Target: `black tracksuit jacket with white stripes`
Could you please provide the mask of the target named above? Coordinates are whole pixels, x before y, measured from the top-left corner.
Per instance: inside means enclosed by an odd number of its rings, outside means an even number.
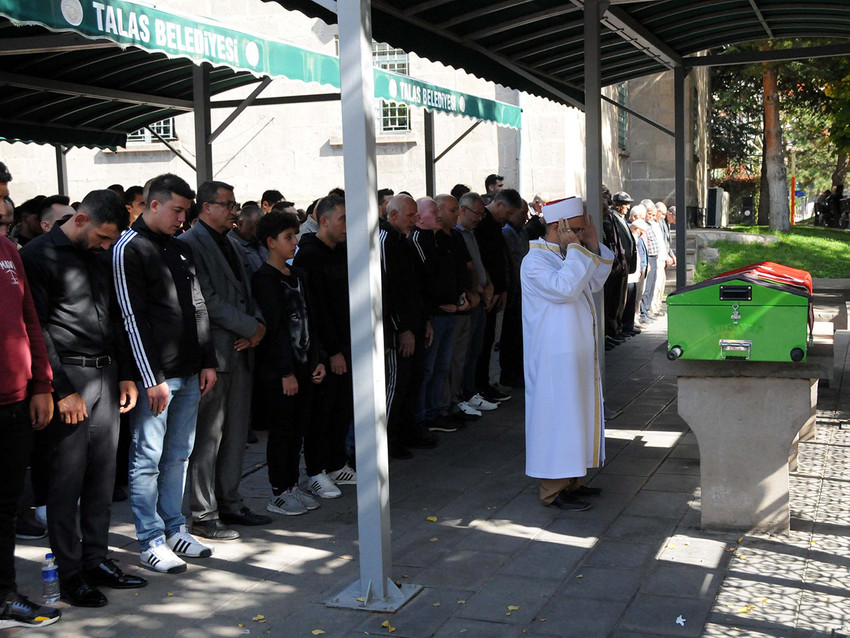
[[[379,236],[382,271],[383,322],[385,347],[396,347],[396,335],[409,330],[418,336],[424,332],[427,315],[421,283],[417,276],[416,265],[418,258],[405,236],[400,233],[385,220],[380,220],[380,231]]]
[[[203,368],[216,368],[217,364],[206,306],[196,274],[191,247],[171,236],[151,231],[141,216],[113,247],[113,277],[117,297],[136,370],[136,378],[148,389],[172,377],[186,377],[196,374]]]

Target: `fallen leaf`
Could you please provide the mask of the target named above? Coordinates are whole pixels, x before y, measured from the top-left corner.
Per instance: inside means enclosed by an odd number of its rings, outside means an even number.
[[[520,606],[510,605],[506,608],[510,611],[516,611],[520,609]]]
[[[439,538],[437,537],[432,537],[433,538],[429,539],[430,541],[431,542],[438,542],[439,540]]]
[[[759,602],[762,604],[767,604],[770,602],[769,599],[765,598],[762,598]]]
[[[402,574],[402,578],[407,578],[409,577],[408,574]]]
[[[244,627],[244,624],[243,623],[239,623],[237,626],[240,628]]]
[[[319,629],[315,629],[311,631],[312,635],[322,635],[326,633],[324,630]]]
[[[175,595],[171,592],[167,592],[167,596],[169,597],[173,597]]]
[[[546,622],[547,619],[545,618],[541,618],[537,620],[540,622]]]
[[[748,604],[736,610],[738,614],[739,613],[749,613],[754,610],[754,606],[752,605]]]
[[[437,522],[437,520],[438,520],[436,516],[430,516],[426,517],[426,520],[430,522]]]
[[[668,549],[674,549],[677,547],[675,543],[669,543],[667,546]]]
[[[431,606],[435,607],[439,607],[441,606],[440,602],[436,602]]]
[[[252,618],[252,621],[259,622],[265,620],[265,617],[262,615],[258,614]]]
[[[743,541],[744,537],[742,536],[738,538],[737,543],[741,543]]]
[[[381,625],[381,627],[386,628],[391,633],[397,630],[396,629],[396,628],[392,626],[388,620],[385,620]]]
[[[461,605],[465,605],[466,604],[466,600],[458,600],[457,603]]]
[[[579,574],[575,577],[579,579],[582,578],[583,578],[583,574]]]
[[[506,611],[505,616],[511,616],[511,612],[507,612]]]
[[[364,597],[358,597],[357,596],[356,601],[361,602],[366,602],[366,598]]]

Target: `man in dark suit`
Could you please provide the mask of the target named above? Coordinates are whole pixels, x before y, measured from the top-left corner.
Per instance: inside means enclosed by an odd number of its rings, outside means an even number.
[[[626,276],[623,280],[624,286],[617,309],[618,324],[621,328],[621,336],[633,336],[641,332],[634,327],[634,311],[627,311],[628,284],[627,277],[637,271],[637,248],[634,236],[630,230],[627,216],[633,200],[627,192],[622,191],[613,194],[613,211],[612,222],[619,235],[627,265]]]
[[[234,540],[240,534],[226,525],[260,525],[270,523],[270,517],[255,514],[246,507],[239,494],[244,452],[250,421],[250,405],[253,358],[252,350],[264,337],[265,327],[251,297],[249,269],[243,253],[235,248],[226,235],[233,227],[237,211],[232,187],[224,182],[208,181],[199,186],[197,197],[199,222],[179,238],[192,247],[199,280],[208,311],[218,366],[218,382],[200,402],[195,442],[189,465],[189,489],[193,523],[192,530],[195,535],[218,540]]]

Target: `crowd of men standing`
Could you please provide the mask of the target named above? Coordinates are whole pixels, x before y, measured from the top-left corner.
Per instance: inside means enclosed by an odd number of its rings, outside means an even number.
[[[215,549],[204,541],[238,540],[240,526],[270,525],[272,517],[251,511],[239,494],[245,446],[255,430],[267,430],[268,513],[300,516],[343,494],[338,485],[356,484],[353,450],[351,362],[344,192],[336,188],[301,211],[272,189],[255,202],[237,204],[234,187],[219,181],[203,182],[196,191],[174,174],[159,175],[143,186],[95,190],[73,205],[62,196],[33,198],[15,209],[7,189],[12,175],[0,162],[0,263],[2,270],[0,424],[6,434],[0,502],[0,626],[50,624],[60,618],[60,611],[34,603],[16,592],[14,562],[16,515],[28,465],[31,470],[37,521],[45,523],[58,567],[62,600],[74,606],[103,607],[108,601],[101,588],[143,588],[146,579],[126,573],[107,556],[110,509],[126,484],[143,567],[171,575],[187,570],[186,558],[209,558]],[[496,174],[487,177],[482,195],[461,184],[433,199],[385,189],[378,191],[389,454],[399,460],[439,444],[438,434],[455,432],[511,398],[509,391],[524,385],[520,265],[532,241],[546,234],[537,197],[528,204]],[[640,331],[634,313],[644,322],[661,313],[649,274],[672,257],[642,237],[646,214],[626,225],[624,193],[616,193],[613,210],[605,210],[605,240],[619,263],[605,287],[614,312],[604,323],[612,344]],[[18,537],[39,538],[31,520],[20,520]],[[306,474],[298,467],[303,452]]]

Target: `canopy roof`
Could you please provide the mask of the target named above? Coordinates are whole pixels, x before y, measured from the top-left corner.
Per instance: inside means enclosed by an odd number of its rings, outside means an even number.
[[[82,3],[78,0],[0,0],[0,50],[6,71],[0,71],[0,86],[4,86],[4,98],[0,103],[0,139],[60,144],[114,147],[125,143],[127,134],[165,118],[193,109],[193,65],[204,62],[211,64],[210,91],[213,95],[254,82],[261,76],[282,77],[339,89],[339,61],[337,57],[304,49],[285,43],[227,28],[214,20],[168,12],[147,4],[116,0]],[[515,127],[520,125],[519,107],[452,91],[376,68],[376,97]]]
[[[583,4],[581,0],[372,0],[372,25],[374,38],[498,83],[579,107],[584,103],[584,49]],[[603,19],[601,73],[603,86],[665,70],[688,61],[687,56],[722,45],[768,39],[815,38],[850,38],[850,2],[843,0],[674,0],[647,1],[613,0]],[[332,0],[265,0],[331,23],[336,21]]]

